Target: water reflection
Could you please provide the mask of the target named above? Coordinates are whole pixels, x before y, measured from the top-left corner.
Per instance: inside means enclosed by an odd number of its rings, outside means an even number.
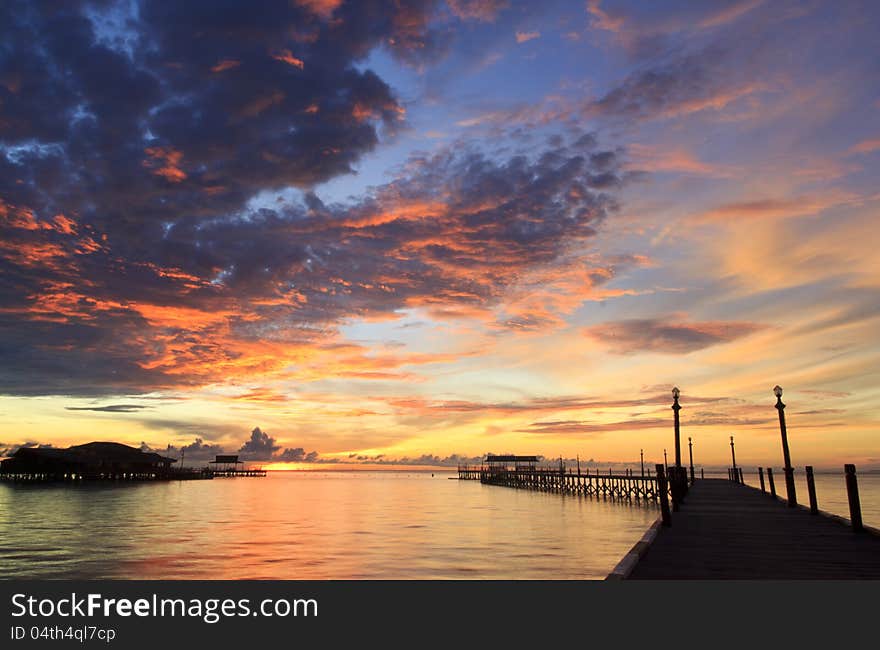
[[[654,505],[632,506],[588,498],[484,486],[472,481],[447,480],[446,474],[355,472],[278,472],[261,479],[224,479],[128,485],[32,486],[0,484],[0,573],[3,577],[157,579],[290,579],[603,578],[657,516]]]

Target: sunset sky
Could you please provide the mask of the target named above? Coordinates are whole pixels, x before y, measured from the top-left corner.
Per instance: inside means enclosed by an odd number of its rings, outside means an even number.
[[[559,455],[606,463],[657,461],[673,446],[670,388],[681,387],[683,445],[692,436],[697,463],[725,464],[733,434],[741,463],[782,465],[773,385],[782,384],[794,464],[880,466],[880,240],[877,235],[880,200],[880,6],[870,1],[522,2],[511,0],[166,2],[9,0],[0,4],[0,452],[25,443],[63,445],[109,439],[203,460],[221,450],[262,462],[294,461],[293,467],[329,467],[328,463],[447,464],[488,452]]]

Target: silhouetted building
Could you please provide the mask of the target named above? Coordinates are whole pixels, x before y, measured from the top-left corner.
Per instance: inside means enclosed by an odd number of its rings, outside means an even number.
[[[217,455],[214,461],[212,461],[208,464],[215,466],[214,471],[219,471],[223,472],[233,470],[233,471],[238,470],[238,465],[244,465],[243,461],[240,461],[238,455]]]
[[[0,462],[0,473],[9,474],[48,474],[52,475],[75,474],[93,475],[108,474],[148,474],[168,472],[176,460],[119,443],[109,442],[93,442],[61,449],[46,447],[21,447],[9,458]]]
[[[527,470],[534,470],[539,460],[537,456],[498,455],[489,454],[486,458],[486,463],[490,471]]]

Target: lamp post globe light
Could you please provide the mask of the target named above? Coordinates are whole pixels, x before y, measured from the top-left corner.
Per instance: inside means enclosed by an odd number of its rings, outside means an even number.
[[[732,459],[732,464],[733,470],[737,470],[736,460],[735,459],[735,455],[734,436],[730,435],[730,443]]]
[[[674,414],[674,441],[675,465],[676,469],[681,467],[680,434],[680,425],[679,412],[681,409],[679,402],[680,391],[678,387],[673,387],[672,392],[674,401],[672,407]]]
[[[693,458],[693,447],[692,438],[688,436],[689,455],[690,477],[691,484],[693,484],[695,480]]]
[[[794,471],[791,464],[784,413],[785,405],[781,399],[783,390],[781,386],[777,385],[773,388],[773,392],[777,399],[775,407],[778,411],[783,451],[784,468],[788,505],[790,507],[796,507],[797,503],[794,479],[793,475]]]

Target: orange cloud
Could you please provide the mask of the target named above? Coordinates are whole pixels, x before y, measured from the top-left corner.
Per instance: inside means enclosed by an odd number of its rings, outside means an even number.
[[[858,143],[849,148],[848,152],[852,154],[865,154],[880,150],[880,138],[875,138],[873,139],[869,139]]]
[[[232,399],[239,401],[263,403],[268,402],[287,402],[289,397],[271,389],[261,387],[253,389],[245,393],[233,396]]]
[[[241,61],[236,60],[232,59],[223,59],[216,64],[211,68],[211,72],[215,73],[219,73],[227,70],[235,68],[241,65]]]
[[[697,221],[717,221],[751,219],[777,219],[815,215],[835,206],[860,203],[862,199],[852,194],[839,192],[831,192],[825,195],[817,196],[804,196],[789,198],[769,198],[724,204],[696,216]]]
[[[341,5],[343,0],[294,0],[295,4],[307,9],[319,17],[326,19],[330,18],[335,10]]]
[[[187,178],[187,174],[179,166],[183,156],[182,152],[170,147],[149,147],[144,150],[150,158],[142,162],[143,166],[152,170],[153,174],[165,178],[168,182],[175,183],[179,183]]]
[[[294,56],[290,49],[285,49],[276,54],[272,55],[272,58],[286,63],[292,66],[300,69],[304,69],[304,61]]]
[[[29,209],[17,207],[6,203],[0,198],[0,216],[8,227],[33,231],[54,231],[66,235],[75,235],[78,227],[76,222],[63,214],[58,214],[51,220],[39,220],[34,212]]]
[[[735,101],[766,90],[768,88],[762,83],[747,83],[731,88],[724,88],[707,96],[695,98],[677,103],[660,113],[659,117],[680,117],[707,110],[719,110],[723,109]]]
[[[520,44],[536,39],[540,38],[541,34],[537,31],[525,32],[517,31],[515,34],[516,43]]]
[[[484,22],[494,22],[498,13],[510,5],[506,0],[447,0],[447,4],[451,12],[460,19],[465,20],[474,20]]]
[[[601,8],[601,0],[588,0],[587,5],[587,12],[592,16],[591,25],[598,29],[611,32],[616,34],[621,32],[626,21],[621,17],[616,18],[611,16]]]
[[[371,108],[368,107],[356,102],[352,110],[352,115],[357,121],[362,122],[372,118],[374,114]]]
[[[32,294],[29,298],[32,302],[27,311],[28,317],[37,320],[57,322],[65,322],[71,319],[93,321],[103,312],[125,309],[125,305],[116,301],[95,299],[78,291],[76,286],[72,282],[54,281],[47,281],[44,285],[40,293]]]
[[[632,144],[626,148],[632,159],[632,166],[642,171],[657,172],[675,172],[695,175],[720,177],[729,176],[730,172],[716,166],[697,159],[692,153],[680,148],[656,147],[640,144]]]
[[[76,235],[76,222],[62,214],[59,214],[54,217],[53,221],[56,231],[68,235]]]

